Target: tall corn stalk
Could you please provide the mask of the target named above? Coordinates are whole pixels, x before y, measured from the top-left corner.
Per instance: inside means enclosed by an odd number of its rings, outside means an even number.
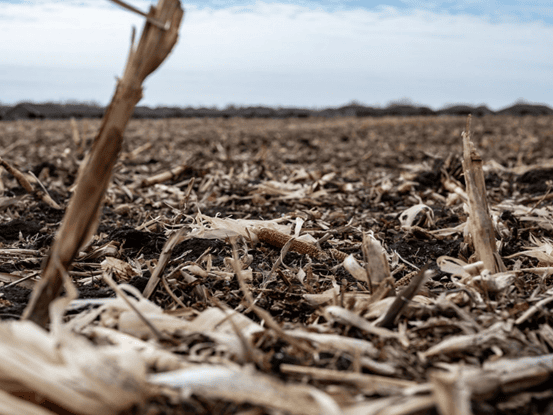
[[[65,276],[76,254],[90,239],[97,229],[103,199],[111,178],[112,170],[122,147],[123,134],[136,105],[142,97],[142,85],[146,77],[156,70],[172,50],[177,41],[180,24],[184,13],[179,0],[159,0],[157,6],[152,6],[146,17],[146,21],[138,45],[135,47],[133,38],[123,77],[118,81],[115,92],[103,118],[101,127],[90,152],[78,176],[76,190],[71,200],[44,266],[41,279],[33,291],[30,301],[23,314],[23,318],[33,321],[42,326],[46,326],[49,319],[48,307],[51,302],[60,295],[64,279],[70,283]],[[137,11],[118,0],[116,3]]]

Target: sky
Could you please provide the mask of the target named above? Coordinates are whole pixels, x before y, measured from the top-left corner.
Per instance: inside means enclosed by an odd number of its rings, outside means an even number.
[[[192,107],[214,107],[263,105],[319,108],[340,106],[353,102],[374,106],[386,106],[391,103],[406,102],[438,109],[455,104],[486,105],[495,110],[523,101],[553,106],[553,3],[549,0],[507,0],[393,1],[335,0],[286,1],[207,0],[183,2],[186,13],[181,29],[179,42],[165,63],[146,80],[143,99],[139,105]],[[40,0],[12,1],[0,0],[0,104],[9,105],[24,101],[41,102],[93,102],[106,105],[124,68],[133,25],[140,34],[144,19],[105,0]],[[158,1],[128,0],[131,4],[144,11]]]

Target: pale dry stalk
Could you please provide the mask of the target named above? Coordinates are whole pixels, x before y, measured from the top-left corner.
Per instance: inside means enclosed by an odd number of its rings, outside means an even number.
[[[33,185],[29,181],[25,175],[16,168],[0,158],[0,166],[6,169],[18,182],[26,191],[49,206],[57,210],[63,209],[51,198],[46,189],[40,190],[35,189]],[[39,180],[35,178],[37,182]]]
[[[62,286],[60,270],[53,263],[52,258],[58,258],[65,269],[69,268],[73,259],[81,247],[85,245],[96,231],[103,199],[111,178],[112,170],[121,149],[124,131],[136,105],[142,97],[142,84],[146,77],[156,70],[168,55],[176,43],[183,11],[179,0],[159,0],[157,7],[151,7],[138,46],[132,43],[123,77],[119,80],[112,100],[104,116],[100,130],[94,142],[89,156],[78,177],[76,190],[71,200],[44,267],[42,277],[32,294],[31,299],[22,317],[31,320],[42,326],[48,323],[48,306],[60,293]],[[167,23],[161,28],[151,23],[151,20]]]
[[[151,177],[144,179],[140,184],[141,187],[148,187],[157,184],[165,182],[169,180],[173,179],[178,176],[186,170],[188,166],[187,164],[183,164],[183,165],[173,168],[167,171],[162,172]]]
[[[465,131],[462,133],[463,143],[463,166],[466,184],[466,191],[468,198],[470,212],[468,221],[469,231],[477,257],[492,274],[505,271],[506,269],[497,251],[493,225],[488,208],[484,175],[482,168],[482,160],[473,143],[470,136],[470,123],[471,119],[469,114]]]
[[[371,232],[369,233],[363,233],[363,252],[366,262],[366,268],[368,275],[371,292],[373,292],[373,285],[378,286],[382,281],[391,276],[388,262],[384,248]]]
[[[465,383],[461,371],[461,367],[455,367],[451,372],[441,372],[435,371],[430,374],[430,379],[433,386],[433,393],[436,400],[436,406],[440,415],[472,415],[471,404],[471,391]]]
[[[150,298],[161,279],[162,274],[170,260],[172,252],[174,248],[178,243],[182,241],[182,235],[184,232],[184,228],[182,228],[174,233],[165,244],[164,246],[157,265],[148,282],[143,292],[143,296],[146,298]]]

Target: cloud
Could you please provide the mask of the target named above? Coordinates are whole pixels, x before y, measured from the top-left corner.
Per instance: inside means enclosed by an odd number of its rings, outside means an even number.
[[[191,11],[183,29],[184,39],[171,65],[185,64],[202,67],[310,72],[340,71],[410,76],[439,75],[456,77],[460,72],[475,76],[487,76],[510,71],[521,75],[534,73],[534,69],[547,64],[549,52],[553,43],[553,29],[540,23],[491,23],[485,18],[467,15],[452,15],[421,10],[406,13],[391,8],[380,11],[357,10],[330,12],[294,5],[258,3],[248,8],[230,8],[218,10],[203,9]]]
[[[406,0],[400,0],[407,7],[413,9],[423,9],[453,13],[466,13],[480,15],[485,15],[498,21],[527,21],[540,20],[550,24],[553,23],[553,6],[549,0],[517,0],[513,1],[497,0],[489,0],[485,1],[477,0],[456,0],[434,1]]]
[[[10,64],[33,66],[38,65],[68,67],[104,67],[119,63],[124,61],[129,42],[131,25],[142,25],[140,18],[115,7],[104,1],[58,1],[36,0],[21,3],[3,4],[0,10],[0,36],[3,40],[0,44],[0,54],[4,57],[9,57]],[[142,6],[150,3],[142,1]]]
[[[516,21],[445,11],[439,4],[434,8],[411,8],[343,9],[333,10],[302,4],[256,2],[221,8],[188,6],[179,44],[168,61],[148,83],[147,102],[183,105],[185,100],[195,105],[255,104],[284,105],[336,105],[355,99],[369,103],[384,102],[406,96],[423,103],[435,106],[454,101],[487,102],[491,105],[505,105],[520,97],[541,101],[552,100],[545,91],[553,90],[550,59],[553,48],[553,27],[540,21]],[[131,25],[141,28],[142,20],[105,2],[93,1],[39,1],[4,5],[0,11],[0,53],[10,65],[29,68],[63,68],[75,91],[79,91],[78,70],[87,74],[87,85],[97,85],[100,80],[121,74],[128,50]],[[0,64],[0,82],[10,76],[6,64]],[[146,11],[150,1],[135,1],[135,5]],[[72,96],[77,99],[94,99],[104,102],[104,98]]]

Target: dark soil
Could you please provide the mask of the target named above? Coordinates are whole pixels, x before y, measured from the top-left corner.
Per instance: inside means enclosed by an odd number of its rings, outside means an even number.
[[[198,214],[219,218],[303,221],[302,231],[321,241],[321,249],[336,249],[362,260],[363,233],[372,232],[386,250],[396,282],[425,265],[437,270],[436,260],[442,255],[470,261],[474,251],[459,231],[441,235],[437,231],[458,226],[468,219],[462,204],[443,183],[447,176],[464,188],[461,133],[466,122],[463,116],[418,117],[262,119],[226,118],[132,120],[127,129],[124,147],[108,191],[97,235],[83,255],[111,243],[116,251],[109,255],[139,266],[140,273],[121,280],[143,291],[167,242],[177,228],[196,229]],[[553,116],[515,117],[483,114],[472,122],[473,139],[484,161],[489,202],[496,220],[505,233],[497,235],[503,257],[523,252],[534,240],[553,239],[553,227],[545,222],[530,222],[511,205],[550,210],[553,181]],[[252,281],[249,287],[257,305],[270,313],[279,324],[305,326],[322,317],[321,307],[306,300],[306,294],[323,293],[336,281],[345,293],[367,292],[368,287],[351,276],[334,257],[324,260],[289,251],[278,268],[267,278],[281,252],[280,248],[239,238],[238,247],[241,257],[251,256]],[[33,172],[56,201],[67,207],[82,155],[72,140],[69,121],[1,121],[0,138],[1,157],[24,172]],[[0,273],[23,276],[38,271],[64,214],[29,196],[13,177],[0,169]],[[244,297],[236,278],[225,279],[212,273],[193,282],[178,279],[171,288],[184,306],[199,312],[220,302],[244,312]],[[286,381],[292,378],[280,372],[282,362],[351,372],[356,356],[332,352],[315,357],[293,350],[281,339],[268,335],[258,340],[254,347],[266,354],[266,367],[257,367]],[[208,255],[212,269],[232,273],[227,261],[233,254],[231,245],[226,238],[207,239],[192,235],[174,246],[164,276],[196,262],[205,267]],[[421,362],[416,355],[447,336],[461,333],[454,326],[422,330],[410,350],[397,351],[400,378],[427,382],[427,372],[439,359]],[[267,409],[191,396],[182,406],[160,398],[150,401],[150,414],[272,413]],[[553,287],[553,278],[529,273],[519,275],[508,297],[493,297],[515,319],[525,311],[523,305],[531,293],[543,294]],[[114,295],[100,279],[88,278],[97,275],[105,256],[77,259],[71,272],[82,298],[100,298]],[[501,396],[473,402],[473,413],[525,415],[552,408],[551,398],[541,400],[537,397],[514,411],[500,405]],[[0,290],[0,319],[16,319],[25,307],[31,291],[4,283]],[[406,209],[421,202],[433,208],[433,223],[421,223],[418,229],[402,229],[399,218]],[[425,287],[431,299],[455,289],[448,274],[439,271]],[[490,357],[490,348],[444,358],[443,363],[481,363]],[[535,356],[537,352],[530,339],[511,347],[498,346],[505,357]],[[184,164],[188,166],[178,175],[155,185],[141,186],[143,179]],[[430,308],[415,316],[403,316],[400,322],[415,333],[413,322],[445,317]],[[509,269],[547,266],[535,258],[523,256],[504,260]],[[78,122],[80,136],[90,143],[101,121],[84,119]],[[159,287],[150,300],[168,310],[176,307],[174,299]],[[336,324],[333,329],[343,336],[367,338],[361,330]],[[529,323],[528,332],[543,324],[552,324],[549,308]],[[485,326],[484,311],[466,304],[464,310]],[[303,283],[297,278],[298,271],[307,269],[312,273]],[[539,353],[552,352],[551,345],[544,342]],[[381,343],[383,357],[393,345]],[[256,322],[261,320],[250,310],[245,314]],[[33,255],[16,250],[35,250]]]

